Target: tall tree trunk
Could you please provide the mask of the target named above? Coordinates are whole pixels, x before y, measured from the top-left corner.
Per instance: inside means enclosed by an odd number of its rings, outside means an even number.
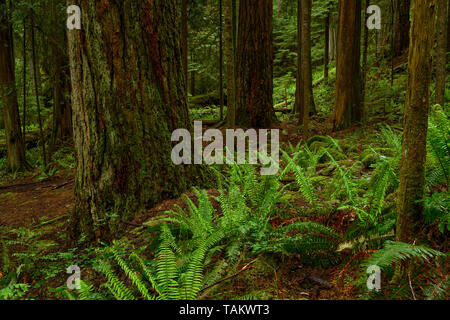
[[[296,82],[296,91],[295,98],[294,113],[298,113],[299,117],[299,124],[303,124],[304,106],[303,102],[304,92],[304,86],[303,81],[304,83],[302,68],[302,58],[303,52],[302,45],[303,47],[302,34],[303,25],[302,4],[302,0],[298,0],[297,25],[297,59]]]
[[[353,123],[362,121],[363,116],[363,112],[361,100],[361,76],[360,59],[361,27],[361,1],[345,0],[339,0],[339,18],[338,29],[336,90],[336,99],[334,113],[333,125],[335,130],[347,128]]]
[[[6,13],[0,13],[0,101],[2,106],[5,129],[7,153],[7,166],[9,170],[14,171],[26,168],[25,151],[20,123],[19,109],[15,84],[15,76],[14,71],[15,67],[14,58],[12,55],[13,40],[10,32],[11,24]],[[6,0],[0,0],[0,7],[6,7]]]
[[[225,0],[224,4],[225,26],[225,50],[226,72],[227,101],[227,124],[229,128],[235,128],[235,102],[236,82],[235,61],[235,57],[236,51],[234,38],[235,32],[235,26],[233,23],[235,20],[236,13],[233,4],[236,0]]]
[[[65,95],[69,92],[69,88],[66,73],[63,68],[68,64],[68,57],[64,47],[62,48],[53,44],[50,51],[52,56],[52,63],[49,69],[51,70],[53,86],[53,105],[54,109],[53,116],[53,124],[50,150],[49,157],[50,157],[58,142],[69,140],[72,136],[71,114],[70,105],[66,102]],[[61,28],[52,28],[51,38],[57,43],[67,43],[66,32],[64,23],[60,19],[61,15],[57,5],[57,0],[52,0],[51,4],[52,20],[56,26],[61,26]]]
[[[188,19],[187,4],[187,0],[181,0],[181,45],[182,55],[183,67],[185,78],[185,82],[187,87],[188,71]]]
[[[312,46],[311,39],[311,22],[312,4],[312,0],[302,0],[302,20],[303,24],[302,31],[302,65],[304,92],[304,105],[308,107],[308,117],[309,119],[309,113],[316,113],[313,91],[312,80],[312,73],[311,50]],[[303,122],[304,126],[307,124],[308,119],[304,118]]]
[[[324,79],[328,81],[329,73],[329,55],[330,29],[330,17],[331,15],[329,11],[325,19],[325,29],[324,56]]]
[[[32,54],[33,76],[36,102],[38,119],[39,131],[40,138],[42,150],[43,166],[46,168],[47,164],[46,143],[43,131],[43,126],[41,113],[40,104],[39,93],[40,95],[39,87],[37,69],[36,45],[35,38],[35,28],[33,14],[32,12],[31,17],[31,44],[32,48],[31,52]]]
[[[437,39],[436,62],[436,99],[435,103],[444,106],[445,102],[445,98],[446,76],[447,72],[446,68],[447,60],[447,18],[447,0],[438,0],[437,3],[438,7],[437,12]]]
[[[273,32],[272,28],[273,2],[270,0],[240,0],[239,7],[239,22],[237,56],[237,90],[236,123],[243,126],[269,128],[275,118],[273,106],[273,60],[274,56],[273,45]]]
[[[302,91],[303,92],[302,103],[302,115],[303,135],[304,139],[307,139],[308,135],[309,115],[310,111],[315,111],[312,89],[312,78],[311,55],[311,22],[312,0],[301,0],[302,19],[301,38],[302,41],[301,48],[302,53],[301,58],[301,62],[302,82],[304,87]]]
[[[178,128],[192,129],[187,105],[178,26],[176,0],[132,1],[103,1],[77,0],[82,9],[83,30],[69,31],[69,50],[72,87],[72,100],[75,148],[76,152],[75,205],[71,218],[71,239],[76,239],[85,233],[87,240],[102,239],[109,240],[123,228],[122,220],[131,220],[147,206],[151,207],[165,199],[177,196],[194,184],[200,185],[209,178],[203,167],[191,165],[175,166],[171,159],[172,146],[171,133]]]
[[[361,99],[363,107],[363,108],[367,113],[367,108],[365,108],[366,85],[367,77],[368,66],[367,64],[369,41],[369,30],[367,27],[367,23],[364,23],[364,29],[363,50],[362,75],[362,94]],[[370,0],[366,0],[365,3],[365,8],[368,8],[370,5]],[[367,21],[368,17],[367,10],[365,10],[365,21]],[[365,122],[365,119],[362,120]]]
[[[394,39],[394,53],[395,57],[402,55],[404,51],[408,48],[409,44],[410,22],[410,0],[394,0],[394,17],[395,21],[394,32],[395,34]]]
[[[334,12],[330,12],[330,19],[329,38],[329,61],[335,61],[337,56],[336,49],[337,51],[336,45],[337,41],[336,40],[337,35],[336,24],[336,16],[332,13]]]
[[[224,117],[223,109],[224,105],[224,93],[223,72],[223,0],[219,0],[219,88],[220,120],[222,121]]]
[[[409,52],[408,75],[407,93],[405,107],[404,130],[403,136],[400,181],[397,206],[398,214],[396,236],[397,241],[412,243],[421,235],[423,223],[423,202],[419,201],[423,198],[425,178],[426,144],[428,125],[428,121],[430,86],[432,70],[432,54],[434,38],[429,35],[434,35],[436,7],[436,0],[413,1],[413,20]]]
[[[23,22],[23,44],[22,42],[23,48],[23,101],[23,130],[22,128],[23,141],[26,142],[26,123],[27,117],[26,119],[27,111],[27,49],[26,40],[27,28],[26,19],[24,19]]]

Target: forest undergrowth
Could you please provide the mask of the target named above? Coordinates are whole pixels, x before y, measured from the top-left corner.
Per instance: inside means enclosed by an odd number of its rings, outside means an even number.
[[[68,247],[65,236],[67,218],[45,219],[33,225],[20,228],[1,227],[0,299],[36,298],[81,299],[284,299],[448,299],[448,258],[449,206],[448,185],[450,169],[449,113],[437,105],[430,116],[426,175],[427,195],[423,200],[426,208],[424,231],[428,239],[427,246],[418,246],[394,241],[396,218],[396,191],[398,187],[401,144],[401,131],[377,120],[345,133],[345,138],[318,135],[297,144],[284,138],[279,174],[274,176],[259,176],[257,167],[249,165],[215,166],[213,170],[218,182],[214,189],[196,189],[169,203],[166,208],[129,222],[127,235],[111,244],[102,243],[94,247],[84,245],[82,238],[76,247]],[[61,174],[70,175],[72,156],[67,148],[53,157],[54,169],[34,176],[37,181]],[[382,270],[382,291],[368,292],[367,287],[367,269],[375,264]],[[69,291],[64,281],[70,276],[65,271],[72,264],[81,268],[81,291]],[[394,277],[397,267],[404,265],[409,270],[399,280]],[[281,130],[289,130],[289,116],[285,117]],[[7,198],[9,193],[2,193],[1,197]]]

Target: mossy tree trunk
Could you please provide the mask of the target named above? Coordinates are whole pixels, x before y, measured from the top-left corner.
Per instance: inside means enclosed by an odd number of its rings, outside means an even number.
[[[398,213],[396,236],[397,241],[412,243],[420,237],[423,224],[423,203],[419,201],[423,198],[425,181],[426,144],[428,125],[429,101],[432,66],[432,56],[434,37],[429,36],[434,34],[436,7],[436,0],[427,1],[413,1],[413,20],[409,52],[408,75],[407,94],[405,107],[404,130],[402,145],[402,152],[400,182],[397,207]]]
[[[296,112],[298,111],[300,116],[299,119],[300,124],[304,125],[305,134],[307,130],[309,114],[316,112],[315,107],[312,84],[311,48],[311,22],[312,2],[310,1],[298,0],[298,49],[297,53],[298,57],[297,60],[296,105],[298,106]],[[305,106],[307,106],[306,112],[305,110]]]
[[[363,115],[363,110],[361,100],[361,69],[360,65],[361,39],[361,1],[345,0],[339,0],[339,15],[337,43],[337,64],[336,87],[336,97],[333,121],[333,125],[335,130],[348,128],[352,123],[361,122]]]
[[[71,218],[70,235],[73,241],[84,234],[88,241],[112,239],[123,227],[123,220],[130,220],[146,207],[150,207],[165,199],[177,196],[195,183],[199,185],[205,180],[202,166],[175,166],[171,160],[171,135],[174,130],[180,128],[192,129],[187,108],[185,79],[182,63],[176,0],[133,1],[103,1],[77,0],[74,4],[80,5],[82,12],[82,30],[69,31],[69,48],[72,89],[74,140],[76,153],[75,205]]]
[[[273,1],[269,0],[239,0],[239,20],[237,54],[237,63],[236,68],[237,72],[236,111],[236,124],[242,126],[260,128],[270,128],[275,118],[273,106],[273,61],[274,57],[273,40],[273,25],[272,21],[273,9]]]
[[[181,0],[181,43],[182,57],[182,61],[185,78],[185,79],[187,85],[188,73],[188,17],[187,4],[187,0]]]
[[[299,117],[299,125],[303,122],[304,109],[303,100],[304,92],[303,94],[304,87],[303,83],[302,62],[302,53],[303,55],[302,46],[303,45],[302,38],[303,21],[302,12],[302,0],[298,0],[297,25],[297,58],[296,81],[296,91],[295,98],[294,113],[298,113]]]
[[[437,38],[436,61],[436,99],[435,103],[444,106],[445,102],[445,98],[446,76],[447,72],[446,68],[447,60],[447,17],[447,4],[448,0],[438,0],[437,21]]]
[[[302,107],[299,109],[302,110],[302,115],[301,122],[303,126],[303,138],[306,140],[309,134],[309,113],[315,111],[313,94],[312,89],[312,77],[311,54],[311,24],[312,0],[301,0],[301,14],[302,18],[301,37],[301,49],[302,53],[301,58],[301,64],[302,82],[304,87],[302,91],[303,95],[302,100]]]
[[[25,150],[20,123],[19,109],[18,105],[17,94],[15,83],[15,64],[12,52],[13,42],[10,31],[11,23],[8,18],[5,0],[0,0],[0,104],[3,110],[3,117],[5,130],[7,153],[7,166],[9,170],[14,171],[26,168]]]
[[[66,141],[71,139],[73,131],[71,120],[71,109],[69,104],[65,97],[70,91],[69,76],[66,67],[69,63],[66,48],[56,44],[63,44],[67,43],[66,31],[66,27],[64,19],[63,11],[61,11],[57,5],[57,0],[52,0],[50,9],[52,13],[52,22],[56,25],[51,31],[51,43],[50,56],[47,57],[48,61],[46,61],[52,77],[53,87],[53,124],[51,142],[51,146],[49,156],[51,156],[58,142]]]

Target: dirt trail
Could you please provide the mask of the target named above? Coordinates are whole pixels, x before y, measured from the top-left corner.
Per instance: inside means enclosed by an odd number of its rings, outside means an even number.
[[[73,195],[73,179],[65,177],[53,177],[41,182],[34,182],[32,177],[19,181],[15,181],[12,185],[0,186],[0,226],[15,227],[29,227],[34,224],[39,222],[41,218],[50,219],[55,218],[66,214],[72,209],[74,200]]]

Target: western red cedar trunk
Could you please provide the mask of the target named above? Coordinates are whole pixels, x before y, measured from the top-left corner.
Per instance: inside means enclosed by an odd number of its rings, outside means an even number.
[[[353,123],[362,121],[363,113],[361,98],[361,76],[360,59],[361,27],[361,1],[345,0],[339,0],[339,15],[337,43],[337,63],[336,86],[336,97],[333,121],[333,125],[335,130],[348,128]]]
[[[274,59],[272,26],[273,4],[272,0],[241,0],[239,3],[239,22],[236,71],[237,70],[236,124],[242,126],[260,128],[270,128],[275,117],[273,106],[273,57]]]
[[[188,73],[188,19],[187,4],[187,0],[181,0],[181,44],[183,67],[186,85],[187,85]]]
[[[69,49],[72,86],[72,99],[75,149],[76,153],[75,206],[71,218],[70,233],[71,239],[78,239],[83,233],[88,241],[110,239],[123,229],[123,220],[131,220],[147,206],[152,206],[165,199],[177,196],[195,183],[200,186],[206,175],[201,166],[175,166],[171,160],[172,143],[171,135],[174,130],[180,128],[191,129],[187,103],[181,55],[179,28],[177,14],[176,0],[133,1],[102,1],[80,0],[75,3],[82,7],[82,30],[69,31]]]
[[[303,82],[302,61],[302,55],[303,53],[302,48],[303,44],[302,37],[303,22],[302,11],[302,0],[298,0],[297,25],[297,59],[296,82],[296,90],[295,101],[294,112],[299,114],[299,124],[302,124],[303,120],[304,110],[303,98],[304,94],[303,92],[304,88]]]
[[[7,168],[12,171],[26,168],[25,151],[20,123],[19,108],[18,104],[14,70],[15,66],[12,50],[13,42],[10,31],[11,26],[11,22],[8,18],[5,0],[0,0],[0,8],[4,11],[0,13],[0,100],[3,111],[3,118],[4,122],[7,152]]]
[[[396,235],[398,241],[413,243],[421,234],[423,223],[423,202],[419,201],[423,198],[425,178],[426,144],[428,125],[429,100],[432,69],[432,56],[434,37],[431,37],[435,29],[436,0],[427,1],[413,1],[413,20],[409,53],[408,74],[407,93],[405,107],[404,130],[403,136],[400,181],[397,204],[398,216]]]
[[[411,4],[410,0],[394,0],[394,17],[395,23],[394,30],[395,34],[394,39],[394,52],[395,56],[400,56],[408,48],[409,44],[410,22],[410,8]]]
[[[236,0],[224,0],[225,35],[224,42],[225,48],[226,76],[227,98],[227,124],[229,128],[235,128],[235,102],[236,82],[235,61],[235,57],[236,51],[234,37],[236,27],[234,23],[236,13],[233,4]]]
[[[438,0],[437,4],[438,8],[437,13],[437,38],[436,61],[436,99],[435,103],[444,106],[445,102],[446,73],[447,73],[446,67],[447,61],[447,17],[447,0]]]

